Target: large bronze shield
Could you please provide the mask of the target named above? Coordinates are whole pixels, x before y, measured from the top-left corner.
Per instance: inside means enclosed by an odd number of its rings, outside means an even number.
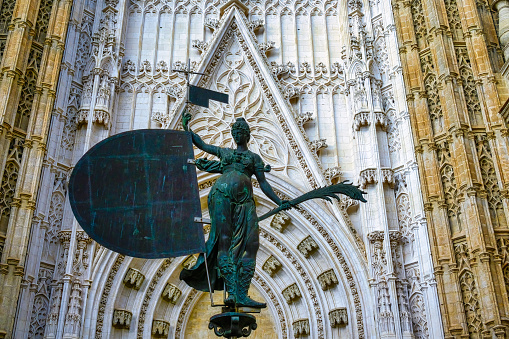
[[[169,130],[136,130],[115,135],[102,141],[89,150],[77,163],[72,173],[69,184],[69,196],[72,209],[77,220],[84,230],[98,243],[112,250],[129,256],[145,258],[164,258],[181,256],[205,251],[204,238],[202,225],[194,222],[194,217],[201,217],[201,211],[195,166],[188,163],[188,159],[194,159],[191,136],[188,132]]]

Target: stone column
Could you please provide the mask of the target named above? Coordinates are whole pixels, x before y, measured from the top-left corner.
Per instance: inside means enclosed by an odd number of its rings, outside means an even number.
[[[501,47],[503,51],[505,60],[508,61],[509,59],[509,1],[505,0],[496,0],[492,6],[498,11],[499,21],[499,33],[498,31]]]
[[[50,21],[38,77],[32,110],[27,130],[22,162],[15,196],[16,206],[12,208],[3,256],[0,265],[0,284],[2,288],[2,297],[0,301],[0,337],[11,337],[18,298],[31,226],[43,157],[46,149],[46,141],[64,42],[71,2],[67,0],[55,2]],[[36,23],[40,2],[37,0],[17,1],[14,11],[13,20],[3,58],[4,73],[0,85],[0,94],[5,99],[0,101],[0,115],[2,119],[2,129],[0,133],[0,154],[5,154],[9,143],[9,136],[13,128],[21,87],[20,79],[26,67],[26,54],[30,52],[33,35],[33,23]]]

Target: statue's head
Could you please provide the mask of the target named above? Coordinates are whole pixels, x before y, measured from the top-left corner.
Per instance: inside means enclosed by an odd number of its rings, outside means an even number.
[[[250,130],[249,126],[244,118],[240,117],[242,118],[237,118],[235,123],[232,125],[231,129],[232,135],[236,143],[238,144],[245,140],[246,144],[249,141],[250,137]]]

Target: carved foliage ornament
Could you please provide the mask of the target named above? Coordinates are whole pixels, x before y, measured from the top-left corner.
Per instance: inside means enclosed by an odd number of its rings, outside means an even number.
[[[272,228],[280,232],[283,232],[290,222],[290,218],[287,214],[283,212],[278,212],[272,219],[270,225]]]
[[[182,294],[181,290],[176,286],[170,283],[167,283],[161,295],[163,299],[173,304],[175,304]]]
[[[305,238],[298,244],[297,249],[305,256],[303,257],[309,258],[311,254],[317,250],[319,248],[317,244],[313,238],[310,235]]]
[[[292,324],[293,331],[295,336],[298,337],[305,336],[310,334],[310,330],[309,319],[301,319],[294,321]]]
[[[169,333],[170,327],[170,323],[166,321],[162,320],[153,320],[152,327],[152,331],[151,331],[153,336],[158,337],[167,338]]]
[[[139,271],[133,268],[129,268],[123,280],[124,284],[128,287],[135,288],[133,289],[139,290],[142,284],[145,279],[145,276]]]
[[[284,297],[288,304],[290,304],[302,297],[301,296],[301,293],[296,283],[293,283],[285,288],[282,292],[283,297]]]
[[[347,309],[344,307],[340,307],[342,308],[337,308],[330,311],[329,314],[329,320],[332,328],[333,327],[337,327],[344,326],[348,324],[348,318]]]
[[[271,255],[264,263],[262,267],[263,270],[268,273],[271,277],[275,275],[281,268],[282,266],[280,262],[273,256]]]
[[[333,287],[338,284],[338,280],[336,275],[333,269],[329,269],[317,276],[317,280],[318,280],[321,286],[322,290],[327,290]]]
[[[132,313],[129,311],[121,309],[115,309],[113,313],[113,315],[112,322],[114,327],[122,329],[129,329],[130,327],[131,322],[132,318]]]

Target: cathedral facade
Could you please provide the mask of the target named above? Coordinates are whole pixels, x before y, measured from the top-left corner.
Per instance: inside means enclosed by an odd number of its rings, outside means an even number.
[[[181,129],[181,115],[185,105],[186,79],[181,71],[194,70],[190,84],[229,94],[229,104],[211,102],[210,108],[192,107],[191,128],[210,144],[231,148],[230,124],[243,116],[252,128],[249,148],[273,168],[267,177],[280,199],[292,199],[315,188],[348,179],[367,192],[365,204],[346,198],[331,203],[314,199],[261,223],[257,267],[250,291],[254,299],[267,302],[251,338],[509,338],[509,103],[509,2],[505,0],[347,0],[0,0],[0,113],[0,338],[216,338],[207,327],[210,316],[221,311],[210,307],[209,295],[190,288],[178,278],[182,268],[193,265],[197,256],[151,260],[122,256],[93,242],[74,219],[68,200],[67,184],[74,165],[87,150],[108,136],[135,129]],[[197,171],[203,214],[207,216],[206,197],[218,175]],[[254,181],[258,215],[275,207]]]

